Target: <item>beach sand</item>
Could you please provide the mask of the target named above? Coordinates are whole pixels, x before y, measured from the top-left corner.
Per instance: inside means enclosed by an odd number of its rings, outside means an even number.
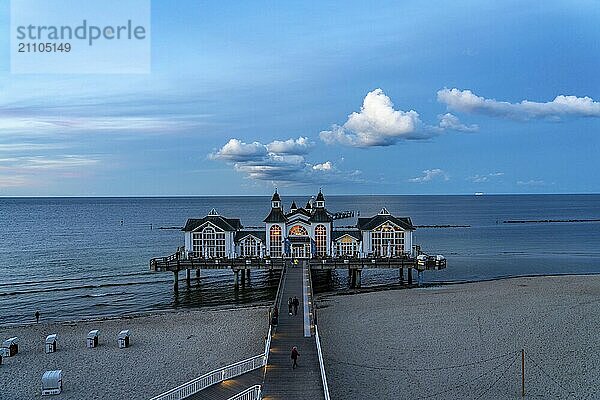
[[[549,277],[519,278],[427,288],[366,293],[350,296],[324,296],[319,302],[319,326],[331,396],[335,399],[479,399],[521,399],[521,348],[525,349],[525,381],[527,398],[552,399],[579,398],[600,399],[600,276],[561,276]]]
[[[41,377],[45,370],[63,369],[64,392],[60,395],[43,398],[74,399],[147,399],[217,368],[261,353],[264,349],[264,338],[267,332],[268,309],[264,307],[255,307],[214,311],[194,311],[176,312],[134,317],[83,322],[39,324],[6,328],[0,326],[0,339],[19,336],[19,353],[14,357],[4,358],[0,371],[0,396],[1,400],[41,398]],[[46,335],[58,332],[58,352],[51,354],[44,354],[44,343]],[[120,350],[117,345],[117,334],[124,329],[130,329],[132,344],[130,348]],[[94,349],[86,348],[85,339],[88,332],[93,329],[100,329],[100,346]]]

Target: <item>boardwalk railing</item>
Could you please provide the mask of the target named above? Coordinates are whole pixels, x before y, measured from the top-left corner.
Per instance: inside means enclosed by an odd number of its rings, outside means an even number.
[[[260,385],[256,385],[247,389],[242,392],[231,397],[227,400],[259,400],[262,398],[261,391],[261,387]]]
[[[264,353],[251,358],[226,366],[203,375],[195,379],[152,398],[151,400],[177,400],[184,399],[208,387],[251,371],[265,366],[266,357]]]
[[[312,306],[312,312],[314,328],[314,332],[316,344],[320,370],[325,400],[330,400],[330,396],[329,392],[328,385],[322,352],[319,334],[318,331],[316,302],[315,302],[312,289],[312,279],[311,275],[310,268],[308,268],[311,293],[310,291]]]
[[[314,328],[315,332],[315,337],[317,349],[318,358],[319,362],[322,381],[324,392],[324,396],[325,400],[330,400],[330,398],[327,380],[323,359],[318,329],[316,323]]]
[[[270,348],[273,330],[270,319],[269,324],[269,330],[265,342],[265,347],[263,353],[242,361],[217,369],[152,398],[149,400],[177,400],[184,399],[208,387],[244,374],[251,371],[261,368],[267,364]],[[260,385],[256,385],[228,399],[251,400],[256,400],[261,398],[261,389]],[[280,301],[285,272],[282,272],[279,283],[275,302],[275,306]]]

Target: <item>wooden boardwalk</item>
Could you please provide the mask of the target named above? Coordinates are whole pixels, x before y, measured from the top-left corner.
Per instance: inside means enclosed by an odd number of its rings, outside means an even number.
[[[279,323],[271,343],[271,351],[269,357],[263,389],[263,398],[269,400],[296,400],[323,399],[324,395],[320,372],[315,339],[311,331],[311,308],[308,302],[313,300],[310,297],[310,280],[308,280],[308,263],[304,260],[299,265],[287,268],[283,287],[282,302],[284,303],[280,309]],[[300,300],[298,315],[288,315],[287,299],[294,296]],[[293,346],[297,347],[300,354],[297,368],[292,370],[291,350]]]
[[[242,392],[252,386],[262,384],[264,376],[264,368],[260,368],[260,369],[253,371],[247,373],[233,379],[227,380],[215,385],[209,387],[187,398],[187,399],[200,400],[226,400]]]
[[[298,265],[286,268],[282,284],[281,303],[279,307],[279,319],[278,324],[272,337],[267,367],[250,372],[235,378],[207,388],[188,398],[198,400],[226,400],[233,396],[254,385],[262,385],[262,398],[266,400],[315,400],[324,399],[324,394],[315,339],[313,335],[311,315],[312,290],[308,270],[309,266],[307,261],[301,261]],[[287,300],[295,295],[300,302],[297,315],[288,315]],[[291,350],[293,346],[297,347],[300,354],[297,368],[292,369]]]

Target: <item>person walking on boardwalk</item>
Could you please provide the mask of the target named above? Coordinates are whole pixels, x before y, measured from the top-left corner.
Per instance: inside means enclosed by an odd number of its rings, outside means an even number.
[[[289,297],[288,302],[288,310],[290,317],[292,314],[292,310],[293,302],[292,297]]]
[[[297,366],[298,366],[297,361],[300,354],[299,353],[296,346],[295,345],[292,349],[291,354],[291,359],[293,360],[293,364],[292,366],[294,370]]]
[[[294,314],[295,315],[297,315],[298,312],[299,302],[298,298],[295,295],[292,301],[293,302]]]

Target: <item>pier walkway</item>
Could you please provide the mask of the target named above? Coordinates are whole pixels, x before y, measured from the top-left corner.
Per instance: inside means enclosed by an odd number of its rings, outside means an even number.
[[[279,322],[271,343],[271,349],[263,389],[263,398],[270,400],[287,399],[285,400],[324,399],[324,392],[322,382],[312,319],[312,294],[308,263],[302,260],[299,265],[287,268],[284,280],[280,311]],[[296,296],[300,302],[297,315],[288,315],[287,299]],[[297,347],[300,354],[297,368],[292,370],[291,352],[293,345]]]
[[[303,259],[297,265],[289,264],[284,269],[275,303],[279,309],[278,326],[271,326],[265,346],[265,353],[209,373],[153,399],[232,400],[254,400],[258,399],[273,400],[329,400],[329,397],[318,336],[318,329],[314,323],[313,310],[312,287],[309,262]],[[288,301],[290,297],[298,297],[299,305],[297,314],[288,314]],[[298,367],[292,369],[291,351],[293,346],[297,347],[299,354]]]

